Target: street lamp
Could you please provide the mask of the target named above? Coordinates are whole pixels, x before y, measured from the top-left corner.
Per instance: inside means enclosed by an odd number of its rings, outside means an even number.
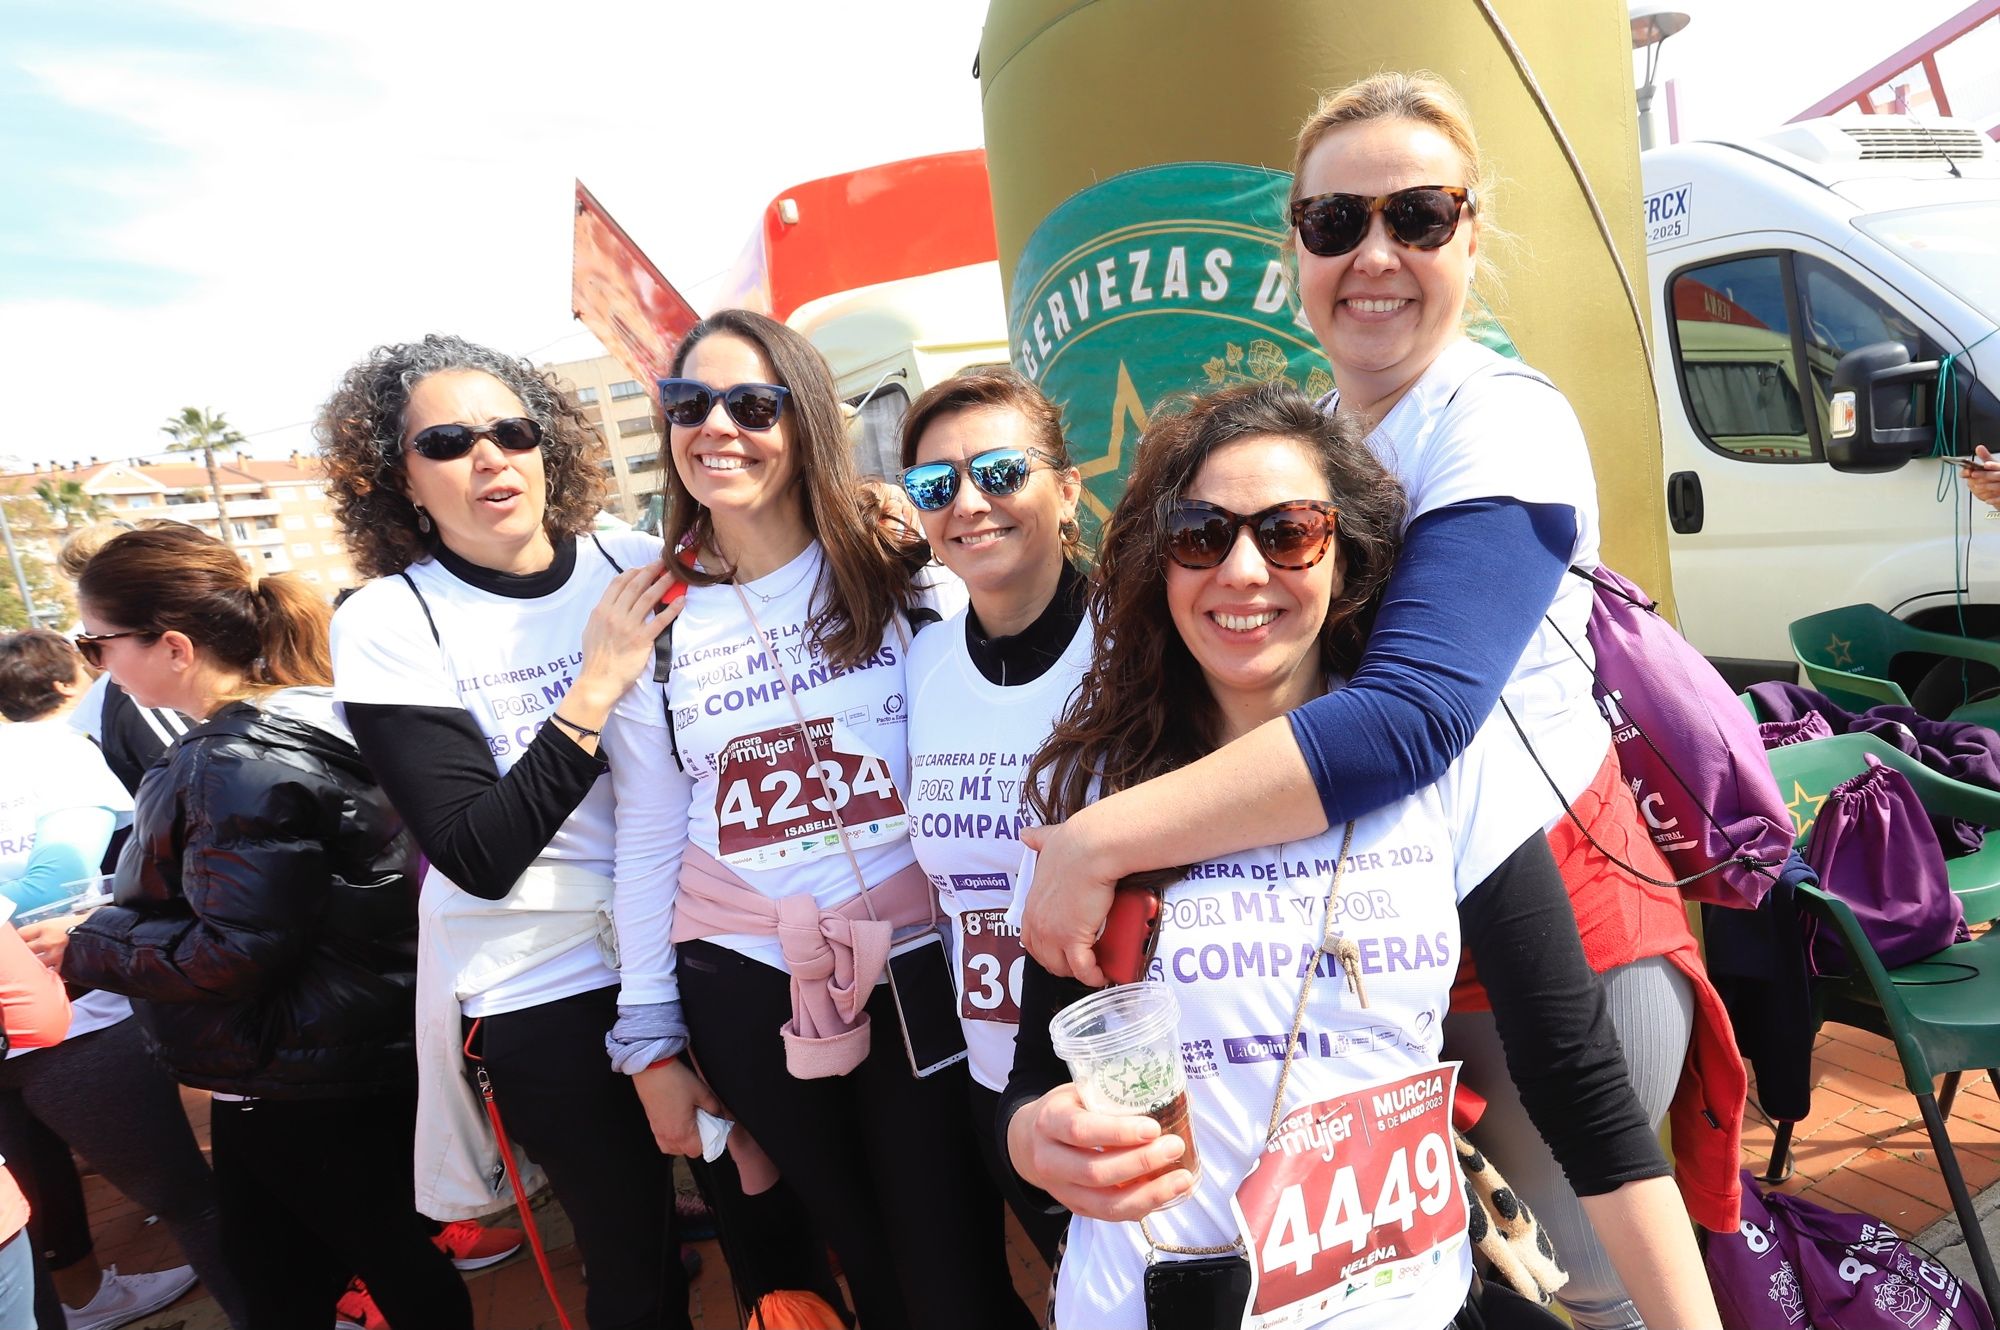
[[[1691,20],[1689,13],[1672,7],[1672,0],[1629,0],[1628,9],[1633,50],[1646,52],[1645,77],[1636,92],[1641,151],[1656,146],[1651,114],[1660,50],[1667,38],[1685,29]]]

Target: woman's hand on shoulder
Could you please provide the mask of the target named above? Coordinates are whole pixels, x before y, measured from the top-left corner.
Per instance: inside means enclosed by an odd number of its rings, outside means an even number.
[[[1145,1115],[1109,1115],[1090,1111],[1083,1104],[1073,1083],[1065,1083],[1021,1107],[1008,1123],[1006,1146],[1018,1174],[1078,1215],[1117,1223],[1141,1219],[1191,1191],[1195,1182],[1189,1171],[1174,1166],[1185,1148],[1179,1136],[1161,1133],[1155,1120]]]
[[[644,1069],[633,1076],[634,1086],[644,1107],[656,1144],[662,1153],[698,1158],[703,1152],[695,1109],[699,1108],[721,1118],[728,1115],[710,1087],[682,1060],[678,1058]]]
[[[1023,919],[1023,942],[1029,952],[1053,975],[1075,978],[1095,988],[1107,983],[1095,957],[1095,946],[1111,906],[1121,873],[1107,866],[1090,832],[1090,809],[1083,810],[1066,822],[1022,829],[1022,842],[1038,854]]]
[[[581,646],[584,660],[567,700],[597,719],[585,721],[583,713],[570,717],[595,729],[632,682],[647,674],[655,640],[678,616],[685,597],[676,595],[671,604],[660,609],[660,602],[677,582],[657,561],[644,567],[627,570],[612,579],[586,623]]]

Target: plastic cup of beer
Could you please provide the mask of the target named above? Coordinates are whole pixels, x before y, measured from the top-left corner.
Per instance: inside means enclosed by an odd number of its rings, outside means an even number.
[[[1053,1048],[1066,1061],[1084,1107],[1094,1112],[1116,1115],[1144,1114],[1155,1119],[1164,1134],[1179,1135],[1185,1148],[1181,1159],[1167,1168],[1185,1168],[1198,1180],[1201,1168],[1193,1134],[1178,1032],[1178,1004],[1166,984],[1150,981],[1112,987],[1087,996],[1059,1012],[1051,1023]]]

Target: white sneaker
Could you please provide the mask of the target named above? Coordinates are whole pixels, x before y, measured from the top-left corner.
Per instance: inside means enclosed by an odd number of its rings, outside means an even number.
[[[192,1266],[186,1265],[154,1273],[120,1275],[115,1264],[104,1268],[100,1288],[88,1304],[81,1308],[64,1307],[67,1330],[113,1330],[170,1305],[198,1281]]]

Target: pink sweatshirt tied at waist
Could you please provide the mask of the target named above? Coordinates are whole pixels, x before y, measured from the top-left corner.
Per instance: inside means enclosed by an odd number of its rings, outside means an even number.
[[[792,1018],[782,1029],[788,1073],[803,1080],[846,1074],[862,1063],[870,1048],[870,1020],[864,1008],[883,974],[895,934],[936,921],[934,888],[915,863],[835,907],[823,911],[809,892],[772,899],[704,850],[690,844],[683,856],[672,935],[675,944],[722,934],[775,936],[791,976]]]

